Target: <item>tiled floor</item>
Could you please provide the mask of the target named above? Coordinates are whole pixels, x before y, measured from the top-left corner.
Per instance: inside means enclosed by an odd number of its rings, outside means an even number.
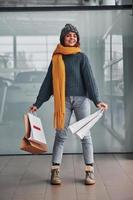
[[[51,155],[41,155],[31,156],[33,155],[25,156],[0,156],[0,200],[67,200],[129,200],[133,200],[133,154],[95,154],[95,166],[96,184],[92,186],[84,186],[84,166],[83,159],[81,155],[64,155],[62,164],[61,168],[62,186],[54,186],[50,185],[50,177]]]

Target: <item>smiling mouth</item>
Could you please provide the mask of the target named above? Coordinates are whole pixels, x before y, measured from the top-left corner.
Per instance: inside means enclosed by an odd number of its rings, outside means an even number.
[[[77,41],[69,41],[69,43],[75,43]]]

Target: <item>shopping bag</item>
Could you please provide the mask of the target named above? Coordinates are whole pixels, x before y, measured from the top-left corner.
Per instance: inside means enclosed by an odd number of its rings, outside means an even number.
[[[38,154],[49,151],[48,150],[48,149],[44,132],[41,122],[40,118],[32,114],[29,113],[24,115],[24,116],[25,134],[21,141],[20,148],[22,150],[29,152],[33,154]]]
[[[28,117],[30,122],[31,127],[30,138],[29,136],[29,141],[37,142],[41,144],[46,144],[46,139],[44,133],[44,132],[40,118],[30,113],[28,113]]]
[[[99,119],[103,116],[103,110],[99,109],[101,110],[99,110],[92,114],[72,124],[68,127],[68,129],[72,134],[76,134],[79,138],[80,136],[80,139],[84,139],[82,138],[87,135],[89,130],[90,129],[94,126]]]

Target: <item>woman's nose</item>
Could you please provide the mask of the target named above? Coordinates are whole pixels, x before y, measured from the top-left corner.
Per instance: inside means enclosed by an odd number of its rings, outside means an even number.
[[[72,36],[70,36],[70,39],[74,39],[74,37]]]

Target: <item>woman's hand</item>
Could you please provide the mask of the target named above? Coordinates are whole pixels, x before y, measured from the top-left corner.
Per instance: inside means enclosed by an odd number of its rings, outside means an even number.
[[[108,109],[108,104],[104,103],[105,102],[101,102],[96,105],[99,109],[101,109],[105,111]]]
[[[36,106],[32,105],[29,109],[29,112],[36,112],[38,110]]]

